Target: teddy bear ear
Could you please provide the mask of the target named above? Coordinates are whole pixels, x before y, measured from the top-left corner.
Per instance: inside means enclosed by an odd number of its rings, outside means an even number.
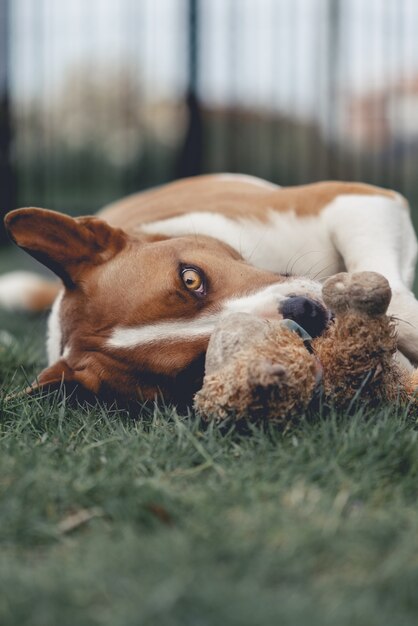
[[[50,269],[70,288],[76,284],[84,268],[99,264],[110,259],[123,248],[127,240],[127,235],[119,229],[112,227],[102,220],[93,217],[81,218],[75,218],[56,212],[38,208],[25,208],[12,211],[6,215],[5,220],[6,229],[11,238],[16,244]]]

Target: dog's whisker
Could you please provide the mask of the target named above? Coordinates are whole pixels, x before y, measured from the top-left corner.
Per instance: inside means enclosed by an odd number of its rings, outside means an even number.
[[[325,259],[329,256],[330,250],[325,251],[317,249],[311,249],[303,254],[298,256],[293,263],[291,268],[290,273],[292,273],[295,266],[299,261],[305,257],[310,254],[320,254],[319,258],[313,263],[308,270],[303,271],[303,274],[309,278],[312,279],[311,273],[313,269]],[[329,266],[327,266],[323,269],[325,269]],[[294,254],[291,258],[293,259]],[[290,260],[287,266],[288,267]]]
[[[290,256],[288,260],[286,265],[285,272],[286,274],[290,273],[289,266],[292,262],[295,256],[297,256],[297,253],[294,253],[294,254]]]
[[[298,255],[298,253],[294,253],[288,260],[286,266],[285,273],[287,274],[291,274],[295,263],[299,261],[300,256],[296,256]],[[289,270],[289,266],[292,262],[295,257],[297,257],[291,268]],[[314,251],[309,251],[305,254],[309,254]]]
[[[297,263],[307,256],[311,254],[314,254],[318,252],[318,250],[310,250],[306,252],[297,256],[290,269],[290,272],[288,273],[292,274],[295,266]]]
[[[335,262],[332,262],[324,267],[318,272],[313,276],[312,280],[316,280],[319,275],[332,267],[333,267],[334,263]],[[327,278],[332,275],[336,272],[332,272],[332,273],[325,277],[321,277],[324,279]]]
[[[250,253],[247,257],[247,261],[251,261],[252,258],[255,252],[262,242],[266,235],[264,234],[263,233]]]
[[[322,282],[335,275],[335,274],[333,271],[332,273],[324,275],[325,276],[322,276],[319,282]]]
[[[315,280],[315,278],[329,267],[330,267],[335,263],[333,262],[332,262],[324,267],[320,271],[316,273],[314,277],[312,276],[312,272],[315,267],[322,262],[322,261],[330,255],[326,252],[324,252],[316,262],[312,265],[307,273],[310,279]]]
[[[312,264],[308,271],[307,270],[307,274],[311,280],[314,280],[314,277],[312,275],[313,270],[319,265],[322,260],[323,259],[319,259],[319,260]],[[326,266],[320,270],[314,275],[316,276],[318,275],[328,267],[329,266]]]
[[[399,317],[393,315],[391,316],[394,321],[401,322],[409,326],[415,330],[417,329],[416,325],[412,324],[411,322]]]

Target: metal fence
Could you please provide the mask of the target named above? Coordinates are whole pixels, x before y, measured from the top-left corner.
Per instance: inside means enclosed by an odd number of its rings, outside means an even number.
[[[238,171],[265,177],[284,185],[328,178],[355,179],[398,188],[418,207],[418,37],[418,2],[412,0],[188,0],[72,0],[71,4],[49,0],[0,0],[0,213],[21,205],[37,205],[75,213],[91,211],[124,194],[178,177],[216,171]]]

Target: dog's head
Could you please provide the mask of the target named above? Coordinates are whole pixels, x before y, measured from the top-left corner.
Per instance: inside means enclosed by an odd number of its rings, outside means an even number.
[[[295,320],[313,336],[320,334],[328,322],[328,313],[322,303],[320,285],[305,278],[286,276],[258,269],[246,263],[236,251],[218,240],[203,235],[173,238],[129,234],[95,218],[74,218],[44,209],[29,208],[12,211],[6,218],[6,227],[15,243],[49,268],[63,281],[64,289],[54,305],[50,320],[48,347],[50,365],[38,377],[38,386],[76,385],[96,395],[124,400],[153,398],[159,392],[168,400],[180,402],[189,400],[202,382],[205,351],[209,337],[219,319],[230,312],[248,312],[269,318],[287,317]]]

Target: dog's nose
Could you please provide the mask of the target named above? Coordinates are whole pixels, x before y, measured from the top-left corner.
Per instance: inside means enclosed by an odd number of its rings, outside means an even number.
[[[284,319],[291,319],[301,326],[311,337],[318,337],[325,329],[329,320],[329,314],[325,307],[320,303],[312,299],[302,296],[289,296],[280,306],[280,312]]]

